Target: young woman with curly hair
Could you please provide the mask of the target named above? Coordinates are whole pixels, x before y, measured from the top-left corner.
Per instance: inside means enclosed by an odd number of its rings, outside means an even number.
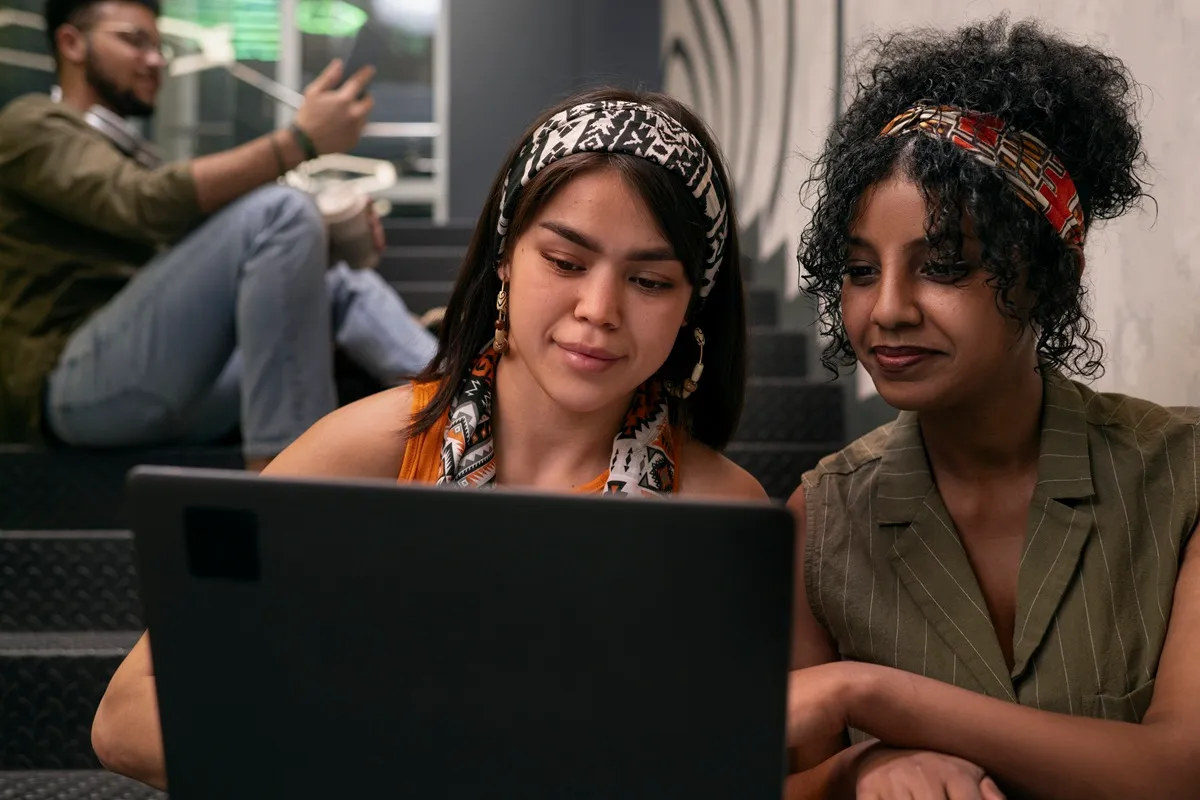
[[[795,758],[791,793],[852,791],[860,798],[1056,798],[1198,797],[1200,787],[1200,545],[1188,546],[1200,511],[1196,457],[1198,412],[1092,390],[1069,377],[1097,375],[1102,357],[1085,304],[1086,239],[1095,222],[1120,216],[1144,198],[1138,171],[1145,161],[1136,117],[1137,86],[1120,59],[1003,17],[952,32],[918,31],[874,42],[853,103],[837,122],[814,168],[815,207],[798,253],[829,344],[823,358],[829,368],[860,362],[899,418],[822,461],[792,497],[802,545],[789,731]]]

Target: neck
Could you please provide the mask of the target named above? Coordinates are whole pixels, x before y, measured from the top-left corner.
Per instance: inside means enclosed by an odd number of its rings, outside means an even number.
[[[980,481],[1007,477],[1036,468],[1039,453],[1043,384],[1042,375],[1031,368],[1021,367],[1016,373],[996,382],[1003,390],[986,392],[961,405],[934,412],[922,412],[919,416],[921,432],[933,474]]]
[[[584,485],[608,469],[615,437],[627,413],[631,397],[622,397],[607,408],[585,413],[575,413],[563,408],[541,389],[519,358],[507,354],[499,360],[494,388],[492,417],[497,458],[497,481],[502,485],[563,489]]]
[[[80,75],[65,74],[60,76],[60,88],[62,92],[61,103],[66,106],[82,114],[94,106],[99,105],[115,113],[115,109],[103,101],[91,85]]]

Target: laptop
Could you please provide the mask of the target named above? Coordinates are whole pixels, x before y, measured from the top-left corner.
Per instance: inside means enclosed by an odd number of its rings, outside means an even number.
[[[781,506],[460,490],[365,481],[330,482],[259,477],[238,472],[140,466],[128,478],[128,498],[155,666],[171,800],[343,798],[700,798],[780,800],[786,768],[785,726],[793,563],[793,517]]]

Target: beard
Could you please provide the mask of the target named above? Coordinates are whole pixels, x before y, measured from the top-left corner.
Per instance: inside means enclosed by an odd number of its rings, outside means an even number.
[[[100,64],[93,49],[89,47],[85,62],[85,78],[96,93],[114,112],[123,117],[149,117],[156,110],[153,102],[148,103],[142,100],[130,89],[121,89]]]

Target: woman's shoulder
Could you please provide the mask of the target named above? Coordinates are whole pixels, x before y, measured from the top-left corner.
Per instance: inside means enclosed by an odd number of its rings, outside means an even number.
[[[702,497],[749,500],[767,500],[768,496],[759,481],[747,471],[722,454],[708,446],[684,434],[679,450],[681,483],[680,495],[686,497]]]
[[[412,417],[414,390],[412,385],[403,385],[377,393],[335,410],[320,420],[270,463],[263,475],[395,479],[399,474],[407,444],[406,430]]]

